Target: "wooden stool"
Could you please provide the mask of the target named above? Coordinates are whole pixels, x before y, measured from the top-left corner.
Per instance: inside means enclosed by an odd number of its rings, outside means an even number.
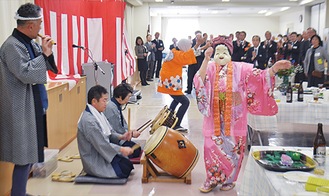
[[[167,173],[162,171],[158,171],[153,164],[145,155],[145,153],[143,153],[141,157],[140,162],[143,166],[143,172],[142,179],[142,183],[155,182],[182,182],[187,184],[191,184],[191,173],[189,173],[186,177],[182,178],[178,178]]]

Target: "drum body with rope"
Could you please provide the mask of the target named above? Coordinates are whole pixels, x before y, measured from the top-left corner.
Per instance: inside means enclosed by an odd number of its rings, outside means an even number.
[[[178,120],[178,117],[176,117],[176,113],[172,111],[166,106],[162,109],[151,123],[151,127],[150,134],[152,134],[161,126],[166,126],[172,128],[175,126]]]
[[[198,161],[199,155],[198,151],[192,143],[180,133],[170,128],[162,126],[156,130],[152,136],[147,140],[145,145],[144,150],[146,157],[152,161],[156,165],[167,173],[180,178],[186,177],[193,169]]]

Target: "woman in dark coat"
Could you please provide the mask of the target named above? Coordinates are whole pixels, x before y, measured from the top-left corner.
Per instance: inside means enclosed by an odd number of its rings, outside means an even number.
[[[137,57],[138,72],[139,70],[140,72],[140,77],[142,86],[150,85],[146,82],[146,75],[148,68],[147,62],[146,60],[148,53],[148,52],[145,46],[144,45],[142,38],[139,35],[136,39],[135,53]]]

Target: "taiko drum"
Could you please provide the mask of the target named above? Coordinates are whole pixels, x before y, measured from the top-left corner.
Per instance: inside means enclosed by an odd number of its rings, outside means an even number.
[[[152,161],[156,165],[164,171],[171,175],[181,178],[186,177],[193,169],[198,161],[199,155],[198,151],[192,143],[185,137],[180,133],[170,128],[164,126],[160,126],[151,136],[146,142],[144,150],[146,157]]]

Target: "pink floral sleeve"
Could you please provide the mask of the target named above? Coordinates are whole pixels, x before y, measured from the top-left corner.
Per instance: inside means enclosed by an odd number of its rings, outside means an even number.
[[[215,71],[215,67],[214,64],[209,64],[207,70],[205,81],[202,81],[201,76],[200,78],[199,72],[197,72],[194,78],[194,83],[196,94],[197,105],[200,112],[204,115],[208,117],[212,113],[210,113],[212,109],[211,107],[212,103],[212,88],[213,90],[212,83]]]
[[[278,112],[278,108],[276,103],[273,97],[273,91],[274,77],[271,78],[269,75],[268,70],[252,69],[252,71],[247,72],[243,72],[246,73],[245,80],[246,88],[247,108],[250,113],[258,115],[274,115]]]

